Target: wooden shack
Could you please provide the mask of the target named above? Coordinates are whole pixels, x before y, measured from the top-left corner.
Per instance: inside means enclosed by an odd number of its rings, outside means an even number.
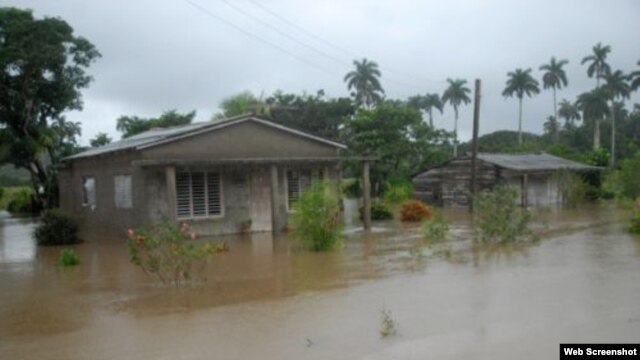
[[[601,168],[569,160],[544,153],[501,154],[491,153],[479,153],[477,157],[477,187],[478,191],[490,189],[499,184],[506,184],[518,189],[521,206],[545,206],[561,203],[563,199],[559,181],[561,172],[574,172],[599,171]],[[468,206],[471,192],[471,157],[468,153],[420,173],[412,179],[416,197],[428,203],[443,206]]]

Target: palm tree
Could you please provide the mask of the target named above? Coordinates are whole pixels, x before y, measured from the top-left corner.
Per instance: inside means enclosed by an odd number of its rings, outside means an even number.
[[[565,99],[560,102],[558,113],[560,117],[565,119],[565,128],[572,126],[576,120],[580,120],[581,116],[580,115],[580,110],[577,105]]]
[[[630,82],[631,80],[630,86],[632,91],[636,91],[640,86],[640,70],[635,70],[637,71],[633,71],[630,75]],[[640,66],[640,61],[638,61],[637,65]]]
[[[587,56],[582,59],[581,64],[590,63],[587,69],[587,73],[590,78],[595,76],[597,85],[598,88],[600,84],[600,80],[606,73],[610,72],[610,67],[606,61],[607,55],[611,51],[611,47],[607,45],[602,47],[601,43],[597,43],[592,50],[594,54]]]
[[[356,69],[345,75],[344,80],[347,84],[349,90],[355,89],[351,94],[354,98],[357,105],[360,106],[371,107],[378,103],[382,100],[384,93],[379,80],[381,76],[377,63],[364,58],[360,63],[356,60],[352,61]]]
[[[549,116],[546,121],[543,125],[545,133],[550,134],[552,137],[554,144],[557,144],[559,141],[559,127],[557,119],[553,116]]]
[[[455,80],[448,78],[447,81],[449,84],[448,88],[443,92],[442,101],[443,105],[449,103],[454,109],[455,118],[454,127],[454,141],[453,156],[457,158],[457,146],[458,108],[462,104],[467,104],[472,102],[468,94],[472,91],[464,85],[468,82],[463,79],[455,79]]]
[[[627,81],[628,77],[620,69],[615,71],[606,73],[603,79],[605,80],[604,88],[607,92],[610,102],[611,130],[611,151],[610,164],[613,168],[615,164],[615,138],[616,134],[615,129],[615,116],[614,105],[618,99],[622,100],[630,97],[631,88]]]
[[[506,86],[503,92],[503,96],[508,97],[512,97],[515,95],[519,101],[519,114],[518,139],[519,145],[522,145],[522,102],[524,95],[531,97],[540,92],[538,82],[531,75],[531,68],[525,70],[517,69],[513,72],[508,73],[508,79],[506,83]]]
[[[432,128],[434,127],[433,120],[433,110],[436,109],[442,114],[444,105],[442,100],[439,95],[440,94],[434,93],[426,94],[423,99],[423,106],[424,110],[428,113],[429,117],[429,123]]]
[[[594,131],[593,148],[596,149],[600,148],[600,120],[603,116],[607,115],[609,111],[607,101],[608,98],[607,91],[601,88],[597,88],[593,90],[579,95],[577,102],[578,107],[583,111],[583,118],[585,121],[589,120],[593,121],[594,127]]]
[[[568,84],[566,74],[563,68],[564,65],[568,64],[568,60],[561,60],[556,62],[555,57],[552,57],[549,64],[545,64],[540,66],[540,70],[546,71],[545,72],[542,77],[544,89],[551,88],[553,89],[553,94],[554,116],[557,120],[558,117],[556,95],[556,89],[560,89],[564,86],[566,87]]]

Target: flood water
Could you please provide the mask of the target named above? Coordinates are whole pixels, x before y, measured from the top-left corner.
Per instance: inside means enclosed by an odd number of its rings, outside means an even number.
[[[640,335],[640,238],[625,233],[625,213],[606,204],[569,211],[555,211],[543,214],[544,220],[537,227],[543,235],[540,243],[519,249],[472,250],[468,216],[464,211],[445,214],[454,220],[449,243],[424,248],[422,257],[411,251],[421,240],[419,227],[390,222],[379,224],[370,235],[349,227],[343,249],[331,252],[311,253],[298,249],[286,235],[274,239],[269,233],[223,238],[230,246],[229,252],[215,256],[204,274],[208,281],[201,286],[177,289],[162,286],[129,263],[124,238],[86,237],[86,243],[74,246],[82,262],[76,268],[62,268],[56,265],[60,247],[37,248],[31,235],[34,225],[31,220],[10,218],[5,212],[0,217],[0,359],[513,359],[557,358],[559,343],[592,342],[638,342]],[[397,326],[397,336],[380,338],[382,309],[389,311]],[[437,246],[445,246],[448,252],[440,257]]]

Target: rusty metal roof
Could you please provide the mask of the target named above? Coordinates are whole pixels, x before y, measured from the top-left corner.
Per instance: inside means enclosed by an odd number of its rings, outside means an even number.
[[[566,170],[584,171],[597,170],[601,170],[600,167],[593,166],[562,158],[545,153],[502,154],[496,153],[478,153],[478,159],[485,162],[507,169],[519,171],[541,171]]]

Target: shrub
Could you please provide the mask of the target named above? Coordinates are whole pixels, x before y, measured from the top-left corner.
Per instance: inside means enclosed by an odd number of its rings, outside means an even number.
[[[558,185],[558,190],[562,200],[562,203],[570,207],[574,207],[588,199],[590,191],[590,186],[584,181],[580,175],[567,171],[559,171],[554,177]]]
[[[59,265],[65,267],[75,266],[79,264],[80,262],[79,258],[75,251],[72,249],[63,249],[60,253],[58,261]]]
[[[407,200],[411,198],[413,194],[413,187],[411,182],[404,180],[406,181],[385,182],[385,186],[384,197],[385,201],[392,203],[400,203]]]
[[[426,204],[421,201],[417,200],[411,200],[402,204],[400,219],[403,221],[414,222],[431,219],[432,213],[430,209]]]
[[[388,220],[393,219],[393,214],[390,208],[384,203],[380,201],[374,201],[371,206],[371,220]],[[359,210],[361,221],[364,217],[364,207],[360,207]]]
[[[620,168],[608,174],[603,185],[605,189],[620,198],[635,199],[640,197],[640,150],[633,157],[622,161]]]
[[[72,217],[57,209],[50,209],[45,212],[41,223],[36,229],[34,235],[38,245],[48,246],[53,245],[66,245],[78,243],[77,232],[78,227],[76,222]]]
[[[13,214],[18,215],[30,215],[37,214],[40,210],[35,200],[32,189],[27,188],[20,188],[17,192],[13,193],[7,203],[7,211]]]
[[[342,181],[341,187],[341,191],[343,195],[347,198],[358,198],[362,195],[362,191],[360,182],[358,178],[353,179],[346,179]]]
[[[434,216],[423,225],[423,234],[427,240],[434,241],[440,241],[445,239],[448,232],[450,228],[450,222],[444,218],[443,214],[439,211],[436,211]]]
[[[196,245],[195,240],[197,236],[194,232],[189,232],[187,224],[183,223],[179,227],[168,222],[154,224],[135,230],[129,229],[127,242],[131,262],[139,267],[146,273],[156,277],[164,284],[171,284],[177,287],[183,286],[190,280],[195,280],[198,276],[197,272],[202,272],[209,257],[217,253],[228,251],[227,243],[215,244],[208,242]]]
[[[631,220],[631,224],[629,228],[629,232],[633,234],[640,234],[640,197],[636,199],[636,208],[634,217]]]
[[[294,233],[297,240],[306,248],[313,251],[320,251],[332,249],[340,239],[340,233],[339,214],[340,208],[338,198],[332,186],[328,186],[322,182],[318,182],[303,193],[295,207],[295,212],[292,217],[292,221],[294,228]]]
[[[476,239],[484,243],[510,243],[518,241],[533,234],[529,228],[529,224],[531,217],[530,213],[526,209],[520,208],[517,204],[517,191],[512,187],[501,185],[490,191],[484,191],[477,196],[474,202],[474,217]]]

